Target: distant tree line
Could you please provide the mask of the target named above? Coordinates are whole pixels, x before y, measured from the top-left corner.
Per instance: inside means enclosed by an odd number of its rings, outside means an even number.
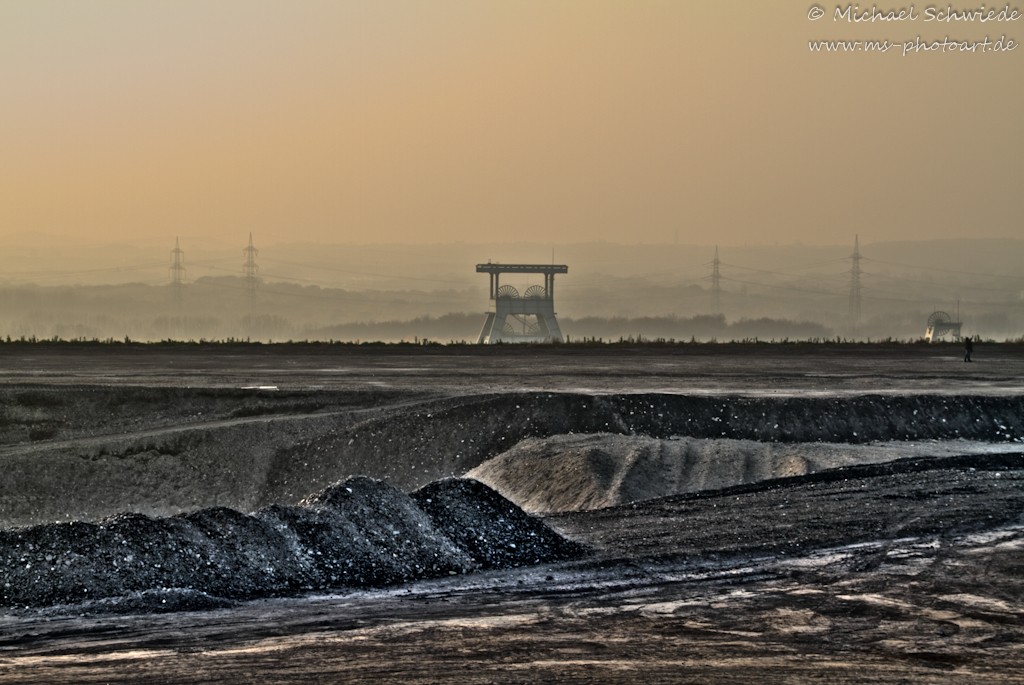
[[[243,280],[236,277],[203,277],[187,285],[177,298],[170,287],[138,284],[81,287],[20,285],[0,286],[0,338],[50,340],[162,340],[339,341],[476,342],[488,303],[486,294],[471,290],[347,290],[283,283],[261,283],[252,299]],[[700,313],[704,291],[636,289],[624,287],[615,292],[616,301],[601,290],[595,300],[569,296],[559,319],[564,334],[573,340],[617,341],[621,340],[728,341],[735,340],[894,339],[909,340],[923,337],[929,309],[896,301],[884,309],[877,302],[857,325],[855,336],[846,316],[845,303],[795,302],[779,298],[754,302],[758,308],[728,310],[729,315]],[[1024,333],[1024,305],[983,307],[965,302],[965,333],[989,339],[1016,339]],[[671,309],[675,314],[651,315],[652,307]],[[632,315],[613,315],[627,310]]]

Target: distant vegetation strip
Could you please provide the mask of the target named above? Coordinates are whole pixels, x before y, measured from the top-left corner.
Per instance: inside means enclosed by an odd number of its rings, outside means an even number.
[[[148,330],[131,327],[116,336],[84,331],[55,331],[50,335],[27,332],[0,332],[0,342],[56,342],[69,341],[113,344],[119,342],[162,342],[173,341],[196,342],[344,342],[351,343],[380,342],[404,344],[438,343],[455,344],[475,343],[483,320],[481,314],[452,313],[439,316],[426,316],[404,320],[343,323],[289,331],[287,327],[257,316],[237,327],[244,333],[209,330],[189,318],[162,318],[160,324]],[[764,317],[752,319],[745,318],[730,322],[721,314],[713,315],[646,317],[564,317],[560,320],[568,342],[575,343],[720,342],[731,341],[757,342],[814,341],[839,341],[830,328],[816,322]]]
[[[456,349],[503,350],[615,348],[639,348],[738,349],[752,347],[785,346],[804,346],[862,348],[905,347],[962,347],[962,343],[950,341],[929,342],[924,339],[895,339],[865,340],[840,337],[763,339],[755,337],[739,339],[717,340],[650,338],[638,335],[614,339],[592,338],[572,339],[559,343],[500,343],[493,345],[484,345],[464,340],[441,341],[424,338],[395,341],[369,340],[292,340],[264,341],[232,338],[188,340],[167,339],[155,341],[143,341],[130,339],[34,338],[0,339],[0,349],[13,349],[21,347],[99,348],[112,349],[143,348],[153,349],[164,348],[197,349],[202,348],[332,349],[337,348],[362,349]],[[1009,340],[980,339],[976,342],[981,345],[1008,348],[1024,347],[1024,337]]]

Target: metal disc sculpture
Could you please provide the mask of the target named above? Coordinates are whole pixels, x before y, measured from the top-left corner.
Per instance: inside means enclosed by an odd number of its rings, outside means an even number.
[[[943,311],[939,310],[934,312],[928,317],[927,324],[929,328],[935,328],[952,322],[952,319],[950,315]]]

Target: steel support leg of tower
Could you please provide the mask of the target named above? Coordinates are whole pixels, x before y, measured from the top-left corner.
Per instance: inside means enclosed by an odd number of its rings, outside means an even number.
[[[478,338],[478,344],[482,344],[489,341],[490,336],[493,334],[493,328],[495,320],[495,312],[487,312],[486,319]]]

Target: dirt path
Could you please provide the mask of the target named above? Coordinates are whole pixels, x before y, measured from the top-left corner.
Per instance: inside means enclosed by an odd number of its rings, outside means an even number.
[[[975,364],[964,364],[958,345],[796,344],[714,344],[574,346],[477,346],[449,347],[302,345],[34,345],[0,344],[0,382],[69,385],[157,385],[165,387],[236,387],[270,384],[282,389],[360,389],[433,390],[450,393],[526,391],[739,393],[756,395],[857,394],[871,393],[1002,394],[1019,392],[1024,372],[1024,346],[1017,344],[986,345],[977,350]]]
[[[139,430],[125,430],[65,439],[40,441],[0,446],[0,459],[10,456],[67,450],[87,450],[115,443],[127,443],[193,433],[200,433],[251,425],[269,425],[279,423],[288,423],[344,417],[357,421],[386,414],[393,411],[404,411],[428,404],[434,400],[414,399],[394,402],[386,405],[364,408],[351,407],[341,410],[319,410],[314,412],[277,414],[198,421]]]

